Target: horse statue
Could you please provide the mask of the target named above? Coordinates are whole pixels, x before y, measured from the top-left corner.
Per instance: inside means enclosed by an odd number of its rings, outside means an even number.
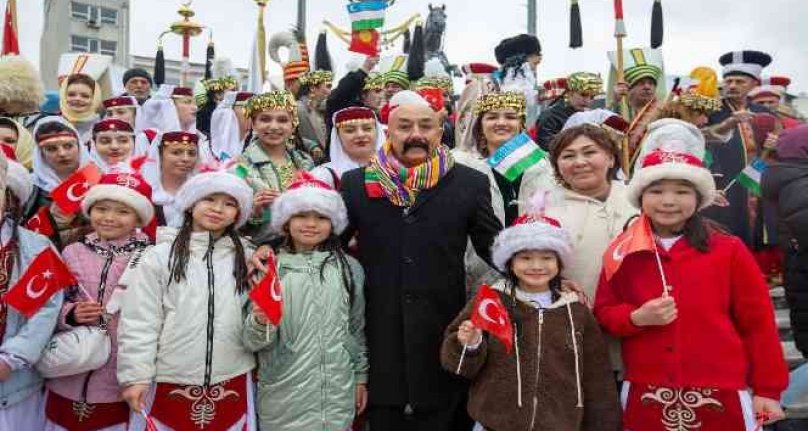
[[[445,34],[447,17],[446,12],[446,6],[434,7],[430,2],[429,7],[429,12],[424,29],[424,49],[425,53],[424,57],[426,61],[436,57],[440,60],[446,72],[451,75],[458,77],[462,76],[458,66],[450,63],[443,49]]]

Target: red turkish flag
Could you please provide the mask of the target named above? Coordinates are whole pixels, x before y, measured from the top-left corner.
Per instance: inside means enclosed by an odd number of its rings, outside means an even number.
[[[633,253],[644,251],[653,251],[655,247],[655,242],[651,228],[649,219],[643,214],[622,233],[611,242],[604,253],[603,260],[603,269],[607,280],[610,280],[619,269],[625,257]]]
[[[54,234],[56,231],[51,221],[50,212],[47,206],[42,206],[34,216],[29,219],[25,226],[29,230],[48,237]]]
[[[2,297],[2,301],[14,308],[28,318],[32,316],[56,293],[66,288],[77,284],[72,274],[55,251],[51,247],[47,247],[35,257],[24,274],[11,289]]]
[[[282,316],[283,303],[281,285],[277,273],[277,264],[275,254],[270,252],[266,265],[268,270],[262,280],[249,292],[249,296],[258,307],[264,312],[271,323],[276,326],[280,323]]]
[[[498,338],[505,347],[509,354],[513,347],[513,327],[507,310],[501,300],[498,292],[488,285],[484,284],[480,288],[476,297],[474,308],[470,321],[478,328],[488,332]]]
[[[102,173],[95,164],[90,163],[77,171],[65,180],[51,192],[51,196],[54,202],[60,210],[66,214],[74,214],[80,209],[83,198],[92,186],[99,183]]]
[[[4,20],[2,55],[19,55],[20,52],[17,32],[16,13],[16,0],[8,0]]]

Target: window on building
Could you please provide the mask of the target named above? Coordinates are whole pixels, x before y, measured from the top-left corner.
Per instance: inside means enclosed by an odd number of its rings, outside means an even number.
[[[90,47],[89,38],[80,36],[71,36],[71,51],[76,52],[91,52]]]
[[[109,41],[101,40],[100,43],[100,48],[98,52],[101,54],[112,56],[115,57],[117,50],[117,42],[113,41]]]
[[[71,16],[76,19],[84,20],[88,20],[91,16],[91,8],[89,5],[82,3],[73,1],[71,4]]]
[[[118,25],[118,13],[116,10],[102,7],[100,10],[100,17],[99,22],[103,24]]]

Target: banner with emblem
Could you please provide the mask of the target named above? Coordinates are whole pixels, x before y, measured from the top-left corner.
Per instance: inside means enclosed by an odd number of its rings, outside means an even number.
[[[69,215],[78,212],[81,206],[82,200],[91,187],[99,182],[103,174],[95,164],[90,163],[77,171],[65,180],[51,192],[51,196],[58,209],[64,213]]]
[[[10,291],[3,295],[2,300],[28,318],[32,317],[52,296],[62,290],[77,284],[75,278],[52,247],[47,247],[35,257],[23,275],[11,289]]]
[[[49,237],[55,233],[56,229],[52,222],[48,206],[42,206],[36,213],[36,214],[29,219],[25,225],[27,229],[39,234]]]

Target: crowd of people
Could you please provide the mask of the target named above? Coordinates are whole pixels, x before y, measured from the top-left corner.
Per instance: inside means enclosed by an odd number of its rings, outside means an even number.
[[[542,48],[535,36],[519,35],[503,40],[494,51],[499,65],[465,65],[466,85],[456,98],[453,79],[439,67],[410,68],[406,58],[368,58],[333,85],[334,72],[310,67],[304,40],[283,32],[269,46],[291,48],[283,67],[285,88],[258,94],[243,92],[232,75],[205,79],[202,90],[154,83],[148,71],[133,68],[124,75],[125,94],[104,96],[96,77],[81,72],[60,76],[60,113],[41,113],[42,83],[35,69],[22,57],[0,57],[0,187],[3,191],[0,261],[0,429],[63,431],[171,430],[490,431],[529,430],[756,430],[785,418],[779,399],[790,382],[769,293],[770,284],[785,283],[798,349],[808,355],[807,263],[808,203],[802,188],[808,177],[808,128],[783,100],[783,82],[766,83],[762,73],[772,57],[757,51],[732,52],[720,58],[722,80],[714,70],[700,66],[668,93],[658,51],[645,48],[626,50],[625,78],[606,91],[601,76],[584,70],[537,84]],[[760,196],[738,177],[759,159],[766,164]],[[276,317],[254,297],[267,287],[283,313]]]

